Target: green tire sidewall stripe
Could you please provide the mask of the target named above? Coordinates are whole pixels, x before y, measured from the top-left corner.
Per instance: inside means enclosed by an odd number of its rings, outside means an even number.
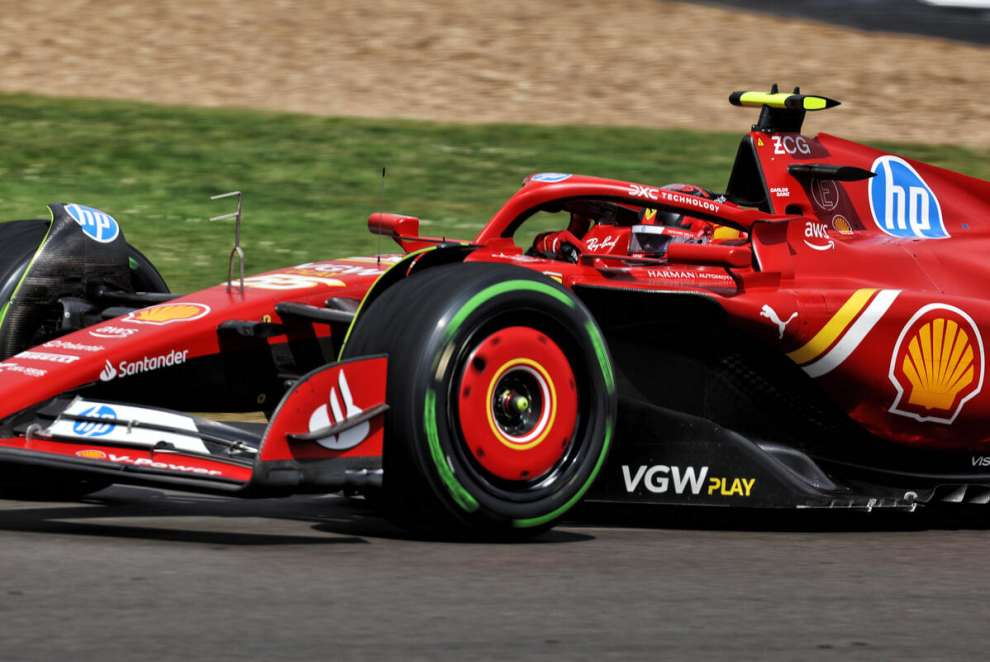
[[[446,330],[446,339],[449,341],[463,323],[477,308],[490,299],[510,291],[531,291],[545,294],[554,298],[572,308],[576,306],[575,301],[565,293],[545,283],[522,279],[505,281],[488,287],[474,295],[457,311],[448,324]]]
[[[16,296],[31,270],[47,241],[54,225],[54,214],[49,206],[49,213],[51,217],[50,223],[45,235],[32,257],[11,294],[10,298],[5,302],[0,310],[0,327],[1,329],[8,313],[11,305],[15,301]]]
[[[600,331],[594,322],[590,320],[585,325],[585,329],[591,339],[608,392],[611,394],[615,392],[615,379],[610,359],[607,351],[605,339],[602,336]]]
[[[532,518],[520,519],[513,520],[512,525],[517,528],[529,528],[545,524],[561,516],[573,507],[584,495],[597,477],[605,461],[611,442],[613,431],[613,423],[609,422],[606,427],[604,441],[595,466],[588,478],[578,491],[564,504],[548,514]]]
[[[435,391],[431,387],[426,394],[424,413],[424,427],[431,456],[440,477],[458,506],[470,514],[479,508],[478,502],[458,480],[441,446],[439,438]],[[577,304],[571,296],[546,283],[521,279],[506,281],[489,286],[471,297],[452,317],[445,330],[446,341],[450,340],[473,312],[490,299],[511,291],[528,291],[540,293],[551,297],[571,308],[575,308]],[[596,463],[589,477],[577,492],[564,504],[547,514],[538,517],[512,520],[512,526],[518,528],[529,528],[539,526],[554,520],[572,507],[582,498],[601,470],[610,447],[613,430],[612,421],[607,421],[604,441]],[[596,356],[608,391],[611,395],[615,389],[615,380],[604,339],[594,323],[589,320],[585,327],[594,347]]]
[[[575,494],[564,504],[548,514],[538,517],[513,520],[512,525],[517,528],[529,528],[543,525],[561,516],[574,506],[585,494],[598,476],[608,454],[612,439],[613,431],[613,422],[607,420],[603,443],[594,468],[588,478]],[[609,395],[615,394],[615,379],[611,362],[608,356],[605,341],[600,331],[593,321],[589,320],[585,325],[585,329],[594,345],[595,351]]]
[[[436,395],[434,389],[429,389],[426,395],[424,424],[431,456],[441,479],[448,489],[456,504],[468,513],[475,512],[479,507],[477,500],[460,483],[455,476],[452,468],[440,445],[437,423],[436,408]]]

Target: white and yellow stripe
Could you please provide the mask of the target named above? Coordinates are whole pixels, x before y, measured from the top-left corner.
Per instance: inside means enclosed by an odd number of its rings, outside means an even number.
[[[855,291],[811,340],[801,347],[787,354],[789,358],[799,365],[811,377],[820,377],[832,371],[840,365],[852,354],[887,311],[899,294],[900,290],[880,290],[873,288],[866,288]]]

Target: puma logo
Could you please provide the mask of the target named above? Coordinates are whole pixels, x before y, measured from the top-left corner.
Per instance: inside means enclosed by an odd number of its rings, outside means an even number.
[[[781,320],[774,309],[770,305],[764,304],[759,315],[768,319],[777,326],[779,334],[778,339],[782,339],[788,324],[794,319],[798,317],[798,313],[796,312],[792,313],[786,322]]]

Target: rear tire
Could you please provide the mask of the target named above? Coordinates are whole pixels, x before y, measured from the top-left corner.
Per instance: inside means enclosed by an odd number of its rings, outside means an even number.
[[[567,291],[543,276],[515,266],[481,263],[437,266],[391,286],[358,317],[343,355],[349,357],[381,353],[389,354],[387,401],[391,408],[386,417],[383,498],[388,514],[401,524],[423,533],[505,539],[527,538],[550,528],[584,495],[605,461],[614,427],[616,399],[613,373],[604,340],[588,310]]]

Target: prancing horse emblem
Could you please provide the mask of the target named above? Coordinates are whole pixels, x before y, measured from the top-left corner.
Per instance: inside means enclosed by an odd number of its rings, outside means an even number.
[[[792,313],[786,322],[781,320],[774,309],[770,305],[764,304],[762,307],[760,315],[768,319],[777,326],[779,334],[778,339],[782,339],[787,326],[790,322],[798,316],[797,312]]]

